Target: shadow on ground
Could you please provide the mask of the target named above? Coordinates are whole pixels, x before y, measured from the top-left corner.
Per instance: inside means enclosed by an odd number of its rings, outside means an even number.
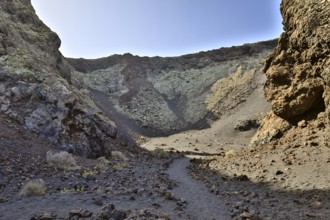
[[[211,192],[218,196],[218,198],[225,201],[225,205],[228,206],[232,218],[243,219],[325,219],[329,219],[330,213],[330,192],[327,190],[308,190],[304,191],[300,190],[292,190],[288,191],[274,188],[271,184],[260,182],[252,182],[245,176],[233,176],[231,177],[224,175],[220,172],[211,170],[205,166],[205,163],[200,160],[193,159],[189,169],[194,178],[204,182],[205,184]]]

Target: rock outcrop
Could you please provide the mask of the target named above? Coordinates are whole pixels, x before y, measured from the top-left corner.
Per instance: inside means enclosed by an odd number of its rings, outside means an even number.
[[[82,155],[93,157],[109,154],[111,147],[115,146],[116,129],[112,121],[103,115],[94,104],[84,86],[71,76],[72,69],[58,50],[61,44],[59,37],[46,26],[37,16],[29,0],[7,1],[0,1],[0,96],[1,112],[6,114],[23,124],[27,129],[37,133],[42,137],[49,140],[64,149]]]
[[[146,135],[161,135],[173,133],[188,129],[196,129],[207,126],[211,120],[221,117],[230,109],[245,101],[247,96],[258,86],[262,86],[264,82],[258,81],[258,76],[261,71],[265,59],[276,46],[277,40],[228,48],[223,48],[216,50],[177,57],[169,57],[165,58],[157,57],[140,57],[129,54],[112,56],[95,60],[77,59],[67,59],[76,70],[74,74],[76,78],[81,78],[94,93],[94,97],[99,104],[108,102],[107,107],[102,109],[106,111],[111,107],[111,114],[117,114],[122,124],[129,125],[133,130]]]
[[[267,76],[267,81],[265,85],[265,94],[272,107],[272,112],[268,115],[261,128],[254,139],[254,143],[263,143],[268,142],[282,136],[287,129],[294,128],[299,125],[299,121],[305,120],[312,129],[316,128],[320,129],[324,129],[325,122],[329,122],[330,107],[330,17],[330,0],[283,0],[281,6],[281,11],[283,18],[284,32],[279,39],[278,46],[268,59],[264,70]]]

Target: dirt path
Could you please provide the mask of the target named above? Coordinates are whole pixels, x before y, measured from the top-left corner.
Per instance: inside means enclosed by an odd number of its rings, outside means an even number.
[[[230,219],[228,215],[225,211],[226,209],[223,201],[218,198],[214,194],[210,193],[202,182],[197,181],[190,176],[186,169],[190,162],[190,159],[186,157],[180,159],[176,159],[170,166],[167,172],[169,175],[170,179],[177,181],[177,186],[172,191],[175,196],[184,199],[187,203],[185,211],[190,214],[192,219],[203,219],[207,220],[216,219],[222,219],[220,220]]]

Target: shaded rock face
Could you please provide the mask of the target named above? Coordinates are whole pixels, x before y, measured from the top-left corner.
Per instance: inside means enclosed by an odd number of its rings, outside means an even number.
[[[39,20],[29,0],[7,1],[0,1],[0,96],[1,112],[7,114],[21,123],[29,130],[38,133],[42,137],[49,140],[64,149],[77,154],[93,157],[110,153],[111,146],[115,145],[116,129],[112,122],[102,114],[93,103],[83,85],[71,76],[72,68],[62,56],[58,49],[61,42],[57,35],[53,32]]]
[[[165,58],[157,57],[140,57],[129,54],[112,56],[95,60],[77,59],[68,59],[69,63],[76,69],[75,77],[83,80],[93,92],[99,104],[108,102],[113,114],[119,114],[122,121],[131,128],[136,127],[135,131],[148,135],[161,135],[178,132],[182,130],[207,126],[209,121],[219,117],[245,100],[248,95],[258,86],[264,82],[257,82],[256,77],[261,71],[265,59],[274,48],[277,42],[273,40],[254,44],[248,44],[241,46],[221,49],[182,56]],[[103,100],[99,99],[103,93]]]
[[[49,72],[51,74],[58,74],[69,81],[71,80],[70,68],[64,62],[64,60],[58,49],[61,43],[59,37],[46,26],[43,23],[36,15],[34,9],[32,8],[30,0],[20,0],[18,1],[2,1],[0,6],[1,11],[0,38],[0,51],[2,66],[7,66],[13,68],[25,70]]]
[[[324,116],[322,112],[326,111],[329,115],[330,93],[330,35],[330,0],[283,0],[281,6],[281,11],[283,18],[284,32],[279,39],[278,46],[266,62],[265,70],[267,77],[267,81],[265,85],[265,94],[272,107],[272,112],[256,136],[255,141],[259,141],[263,142],[262,139],[272,139],[266,136],[277,131],[289,129],[288,125],[284,125],[289,122],[290,126],[295,126],[297,122],[303,119],[308,119],[324,120]],[[278,128],[272,128],[275,123]]]

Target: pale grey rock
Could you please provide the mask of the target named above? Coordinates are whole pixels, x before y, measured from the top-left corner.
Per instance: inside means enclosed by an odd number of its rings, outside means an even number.
[[[263,68],[263,62],[274,47],[277,41],[270,41],[236,47],[228,48],[177,57],[162,58],[158,57],[140,57],[127,54],[121,56],[117,55],[93,60],[79,59],[68,59],[75,69],[74,76],[81,78],[92,91],[97,91],[97,97],[101,93],[106,96],[101,102],[108,102],[112,107],[111,111],[115,111],[126,120],[127,119],[137,124],[139,128],[135,128],[137,132],[145,132],[149,135],[148,131],[152,131],[152,135],[172,133],[198,126],[208,124],[213,120],[220,117],[225,109],[230,109],[241,103],[245,96],[249,95],[257,86],[261,86],[254,77]],[[220,83],[226,87],[216,86]],[[105,112],[109,108],[103,108]]]

